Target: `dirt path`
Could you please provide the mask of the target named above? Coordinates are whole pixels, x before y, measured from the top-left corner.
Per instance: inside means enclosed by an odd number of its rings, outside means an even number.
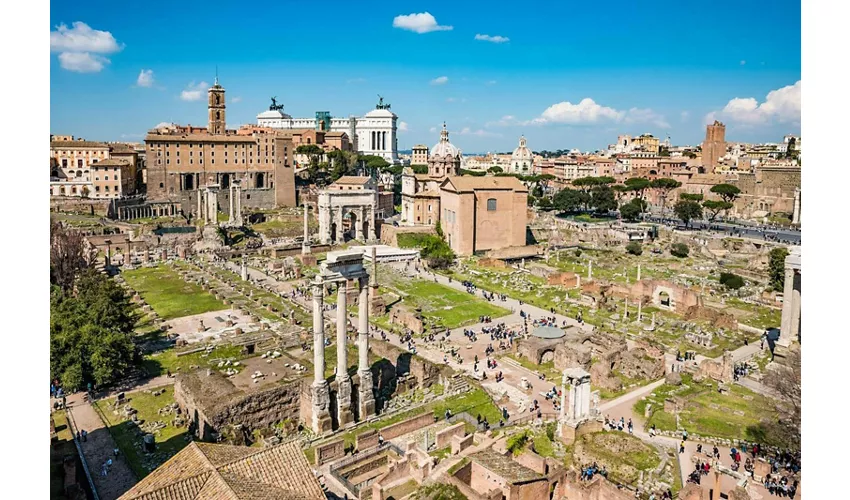
[[[83,394],[79,393],[68,397],[68,404],[76,429],[88,431],[87,440],[80,443],[94,481],[97,492],[101,500],[115,500],[137,483],[137,479],[125,461],[123,455],[114,456],[115,442],[97,412],[91,404],[83,400]],[[110,457],[113,462],[106,476],[102,476],[102,466]]]

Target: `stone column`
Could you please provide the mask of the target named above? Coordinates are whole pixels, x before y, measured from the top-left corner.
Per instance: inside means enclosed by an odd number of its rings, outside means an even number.
[[[235,222],[234,211],[234,186],[232,183],[229,190],[230,191],[229,202],[229,221],[228,219],[229,224],[233,224]]]
[[[330,225],[331,220],[330,213],[330,207],[322,204],[317,204],[317,214],[319,222],[319,240],[322,245],[326,245],[330,243]]]
[[[638,302],[638,306],[637,321],[640,322],[642,321],[642,299],[639,299]]]
[[[801,274],[799,271],[795,271],[794,275],[792,297],[792,303],[791,332],[790,340],[795,341],[793,340],[799,341],[800,333],[801,305]]]
[[[370,211],[369,210],[370,216],[370,220],[368,234],[369,241],[373,241],[373,242],[377,240],[376,223],[376,215],[377,205],[374,203]]]
[[[244,281],[248,281],[248,270],[246,262],[244,258],[243,258],[241,262],[241,279]]]
[[[637,281],[639,282],[641,279],[641,265],[639,262],[637,270]]]
[[[320,435],[331,430],[331,420],[329,412],[330,397],[327,382],[324,377],[325,362],[324,357],[324,319],[323,315],[324,283],[320,276],[316,281],[312,283],[313,301],[314,363],[314,380],[311,387],[312,395],[312,428],[313,432]]]
[[[237,225],[241,226],[243,225],[241,205],[241,183],[237,181],[234,185],[235,189],[235,200],[234,204],[235,210],[234,221]]]
[[[792,339],[794,308],[793,300],[794,292],[794,281],[795,273],[793,268],[786,263],[783,296],[783,303],[781,315],[780,338],[777,343],[784,345],[789,345]]]
[[[584,418],[589,415],[590,405],[590,385],[589,380],[583,380],[581,385],[582,393],[580,418]]]
[[[339,285],[338,294],[337,317],[336,331],[337,335],[337,359],[336,374],[337,396],[337,406],[339,427],[342,427],[352,421],[353,417],[351,409],[351,382],[347,372],[348,365],[347,356],[347,295],[348,289],[347,284],[347,280],[343,280]]]
[[[368,358],[369,344],[369,302],[368,297],[369,293],[368,278],[362,276],[359,280],[359,287],[358,336],[359,349],[358,374],[360,380],[359,391],[359,419],[363,420],[375,414],[375,399],[373,389],[373,380]]]
[[[801,192],[800,188],[795,188],[794,204],[793,213],[792,224],[799,225],[800,223],[801,198]]]
[[[360,207],[358,217],[357,224],[355,225],[356,239],[360,241],[364,241],[364,228],[365,224],[366,212],[365,207]]]
[[[587,279],[589,283],[592,279],[592,260],[588,260],[587,275]]]
[[[311,254],[311,248],[310,237],[308,227],[308,217],[309,207],[306,203],[304,206],[303,237],[302,248],[302,255],[307,255]]]
[[[570,403],[569,414],[568,416],[570,420],[575,420],[577,417],[577,395],[576,386],[574,380],[569,379],[569,395]]]

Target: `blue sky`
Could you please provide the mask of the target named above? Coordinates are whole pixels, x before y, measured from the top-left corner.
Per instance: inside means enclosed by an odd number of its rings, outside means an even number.
[[[649,132],[678,144],[695,144],[703,140],[705,120],[716,118],[727,123],[727,140],[779,141],[783,134],[800,132],[800,1],[716,0],[710,4],[663,0],[652,2],[500,1],[482,2],[264,2],[239,3],[210,0],[135,7],[103,1],[51,2],[51,132],[101,140],[140,141],[145,131],[161,122],[206,124],[205,93],[195,91],[201,83],[212,84],[217,67],[221,83],[227,89],[229,126],[255,122],[255,115],[267,108],[272,95],[295,117],[308,117],[323,109],[336,116],[359,115],[372,109],[381,93],[404,124],[398,143],[403,150],[417,143],[434,144],[438,139],[437,127],[446,120],[453,143],[466,152],[513,150],[520,134],[525,134],[532,149],[579,148],[583,150],[603,148],[619,135]]]

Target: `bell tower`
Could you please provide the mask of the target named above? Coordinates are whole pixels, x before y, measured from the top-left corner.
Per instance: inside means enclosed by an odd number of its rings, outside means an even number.
[[[208,91],[208,132],[212,134],[224,134],[226,125],[225,112],[225,89],[219,84],[218,77],[216,75],[215,83]]]

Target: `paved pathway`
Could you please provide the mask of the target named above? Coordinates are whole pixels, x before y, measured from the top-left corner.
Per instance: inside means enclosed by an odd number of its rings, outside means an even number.
[[[88,434],[86,442],[80,442],[99,496],[103,500],[114,500],[135,485],[137,481],[135,476],[124,459],[123,455],[114,456],[114,449],[118,448],[99,415],[89,402],[83,400],[83,393],[78,393],[68,397],[67,402],[74,422],[78,430],[86,430]],[[106,477],[101,474],[102,465],[111,458],[113,462]]]

